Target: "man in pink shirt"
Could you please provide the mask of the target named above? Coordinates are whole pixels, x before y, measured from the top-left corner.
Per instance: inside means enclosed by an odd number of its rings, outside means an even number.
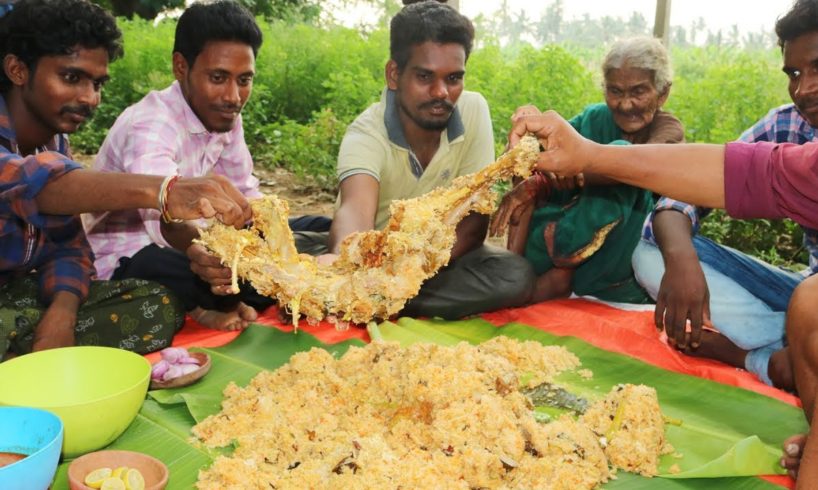
[[[702,206],[724,208],[731,216],[739,218],[789,218],[804,226],[818,229],[818,143],[793,144],[787,143],[730,143],[726,145],[639,145],[624,147],[598,145],[581,137],[565,120],[553,111],[542,115],[517,117],[508,139],[510,146],[516,145],[521,137],[530,132],[538,136],[544,149],[540,156],[538,170],[570,176],[580,173],[592,173],[612,178],[621,182],[646,188],[665,196]],[[807,420],[811,425],[809,434],[792,436],[784,442],[785,453],[781,463],[797,481],[797,489],[813,489],[818,481],[818,424],[812,424],[818,412],[818,320],[814,306],[818,301],[818,275],[812,275],[797,286],[787,309],[786,329],[795,376],[795,382]]]
[[[260,196],[257,179],[252,175],[253,161],[244,139],[240,112],[251,93],[255,68],[255,58],[262,42],[262,34],[251,14],[235,2],[221,1],[210,4],[195,4],[184,12],[177,23],[172,63],[176,81],[167,89],[152,92],[122,113],[108,134],[96,158],[93,168],[105,172],[137,173],[169,176],[196,177],[214,174],[225,176],[247,199]],[[182,300],[187,311],[201,323],[212,328],[227,329],[243,328],[256,317],[256,311],[272,304],[272,300],[260,296],[250,289],[226,296],[212,294],[210,285],[197,277],[186,254],[198,232],[196,222],[168,222],[155,210],[133,210],[90,214],[83,217],[86,233],[96,256],[95,265],[100,279],[122,279],[132,277],[154,280],[166,286]]]

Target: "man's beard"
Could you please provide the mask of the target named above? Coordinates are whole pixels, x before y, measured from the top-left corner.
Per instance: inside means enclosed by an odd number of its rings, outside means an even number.
[[[64,128],[60,127],[58,122],[46,116],[34,100],[35,96],[33,91],[29,91],[23,94],[23,101],[26,108],[33,118],[50,131],[56,135],[67,131]],[[79,105],[67,105],[60,108],[59,113],[60,116],[69,113],[79,114],[85,117],[87,122],[92,116],[96,109],[86,104]]]
[[[400,106],[403,112],[416,124],[424,130],[435,131],[440,131],[446,128],[454,108],[454,106],[446,101],[435,100],[421,104],[417,108],[418,112],[414,113],[409,110],[403,102],[400,102]],[[444,106],[449,112],[445,119],[428,119],[424,118],[419,115],[420,111],[435,106]]]

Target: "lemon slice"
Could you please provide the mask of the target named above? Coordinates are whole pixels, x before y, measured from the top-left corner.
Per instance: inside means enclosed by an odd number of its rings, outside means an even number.
[[[127,472],[129,468],[125,466],[120,466],[113,470],[111,477],[116,478],[122,479],[124,482],[125,475]]]
[[[100,490],[127,490],[124,482],[119,478],[108,477],[104,480],[101,485]]]
[[[96,489],[101,488],[104,480],[112,476],[112,472],[111,468],[103,467],[94,470],[87,474],[84,480],[85,485]]]
[[[137,469],[128,469],[123,478],[126,490],[144,490],[145,486],[145,481],[143,475]]]

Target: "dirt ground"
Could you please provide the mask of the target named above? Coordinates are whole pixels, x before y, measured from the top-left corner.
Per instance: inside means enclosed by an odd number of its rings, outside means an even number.
[[[274,169],[256,168],[253,173],[260,181],[261,191],[266,194],[275,194],[285,199],[289,202],[291,217],[306,215],[321,215],[332,217],[334,208],[335,195],[310,184],[299,181],[295,175],[285,169],[279,168]]]

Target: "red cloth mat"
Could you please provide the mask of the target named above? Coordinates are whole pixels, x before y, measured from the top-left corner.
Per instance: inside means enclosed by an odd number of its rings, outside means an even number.
[[[664,332],[660,335],[655,328],[652,311],[628,311],[612,307],[602,303],[579,299],[549,301],[523,308],[503,310],[481,315],[484,319],[498,326],[512,322],[522,323],[556,335],[574,336],[602,349],[623,354],[671,371],[700,377],[753,391],[799,407],[801,402],[797,397],[766,385],[750,373],[713,360],[701,359],[681,354],[666,343]],[[238,336],[239,332],[225,332],[204,328],[188,317],[184,326],[174,339],[173,346],[190,347],[214,347],[227,344]],[[340,331],[328,322],[321,322],[313,327],[303,320],[299,325],[299,329],[315,336],[324,343],[331,344],[354,338],[369,342],[370,338],[364,328],[355,327]],[[292,331],[292,325],[281,322],[277,307],[272,307],[259,315],[258,323],[286,331]],[[762,477],[767,481],[789,488],[794,488],[794,480],[784,476]],[[158,358],[158,352],[146,356],[153,361]]]

